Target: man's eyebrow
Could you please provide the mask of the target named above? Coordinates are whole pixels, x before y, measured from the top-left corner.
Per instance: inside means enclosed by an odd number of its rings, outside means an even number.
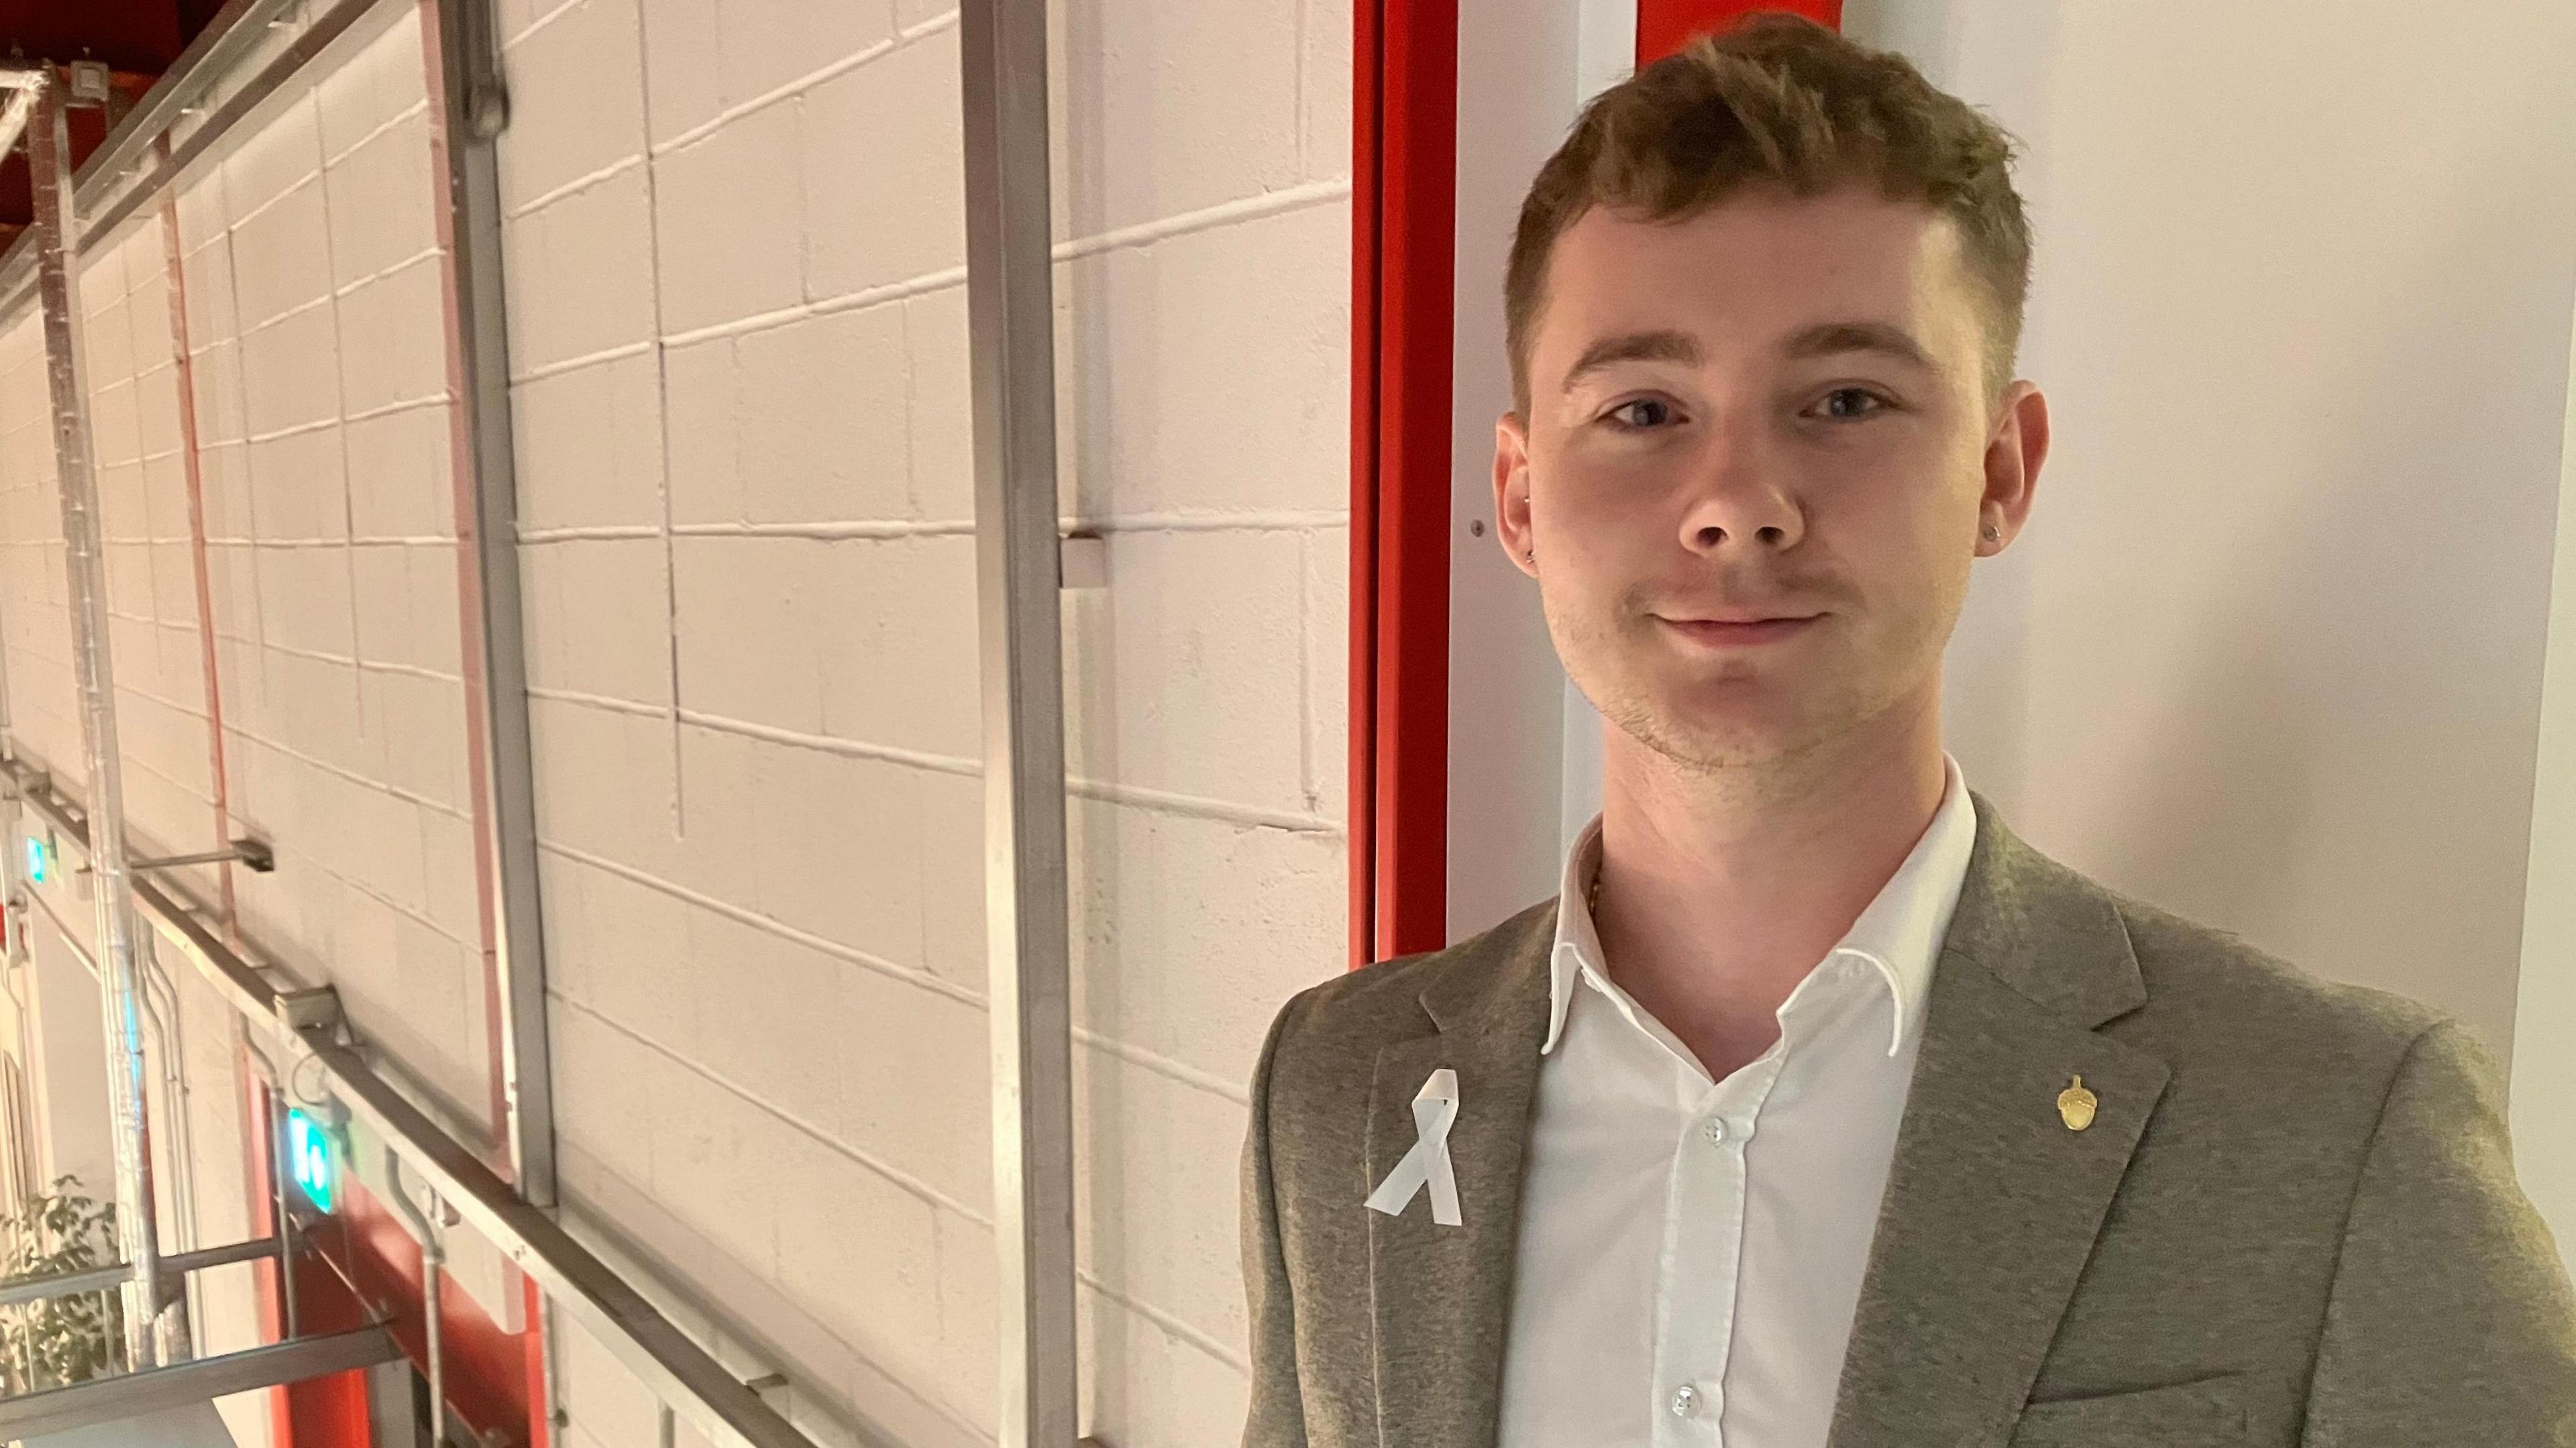
[[[1783,354],[1793,359],[1811,359],[1852,352],[1876,353],[1928,370],[1937,370],[1932,358],[1919,342],[1902,328],[1884,322],[1828,322],[1799,331],[1782,345]]]
[[[1588,373],[1616,363],[1639,361],[1661,361],[1697,366],[1703,359],[1703,352],[1695,338],[1675,330],[1656,330],[1618,335],[1596,341],[1583,351],[1565,377],[1564,388],[1569,391]]]

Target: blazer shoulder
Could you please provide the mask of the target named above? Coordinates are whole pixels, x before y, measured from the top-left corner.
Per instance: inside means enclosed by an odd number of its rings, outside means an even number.
[[[1297,993],[1280,1008],[1273,1025],[1274,1049],[1279,1055],[1309,1061],[1320,1059],[1368,1061],[1384,1045],[1427,1033],[1434,1027],[1421,1001],[1422,992],[1459,971],[1490,967],[1502,942],[1532,930],[1552,927],[1555,901],[1552,896],[1479,933],[1435,950],[1391,957],[1317,983]]]
[[[2267,952],[2233,933],[2106,889],[2128,935],[2149,1000],[2141,1015],[2164,1018],[2203,1043],[2312,1067],[2325,1060],[2358,1074],[2388,1079],[2420,1038],[2439,1024],[2461,1024],[2453,1014],[2392,990],[2327,979],[2306,967]]]

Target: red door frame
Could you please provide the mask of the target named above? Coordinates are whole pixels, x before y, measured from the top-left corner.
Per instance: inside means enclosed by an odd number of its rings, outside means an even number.
[[[1348,781],[1350,966],[1446,944],[1451,436],[1458,0],[1361,0],[1355,8],[1351,401],[1351,507]],[[1839,27],[1842,0],[1636,0],[1638,61],[1658,59],[1691,38],[1760,11],[1787,10]]]

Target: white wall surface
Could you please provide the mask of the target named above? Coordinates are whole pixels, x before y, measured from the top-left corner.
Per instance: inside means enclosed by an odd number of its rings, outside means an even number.
[[[799,1421],[925,1445],[990,1441],[997,1381],[981,877],[981,814],[956,15],[940,3],[717,5],[708,0],[520,0],[503,8],[513,121],[502,150],[537,766],[567,1191],[590,1216],[712,1308],[742,1351],[786,1368]],[[1349,14],[1336,0],[1071,0],[1053,12],[1063,511],[1109,538],[1109,587],[1065,596],[1087,1423],[1117,1448],[1220,1442],[1240,1432],[1245,1367],[1233,1196],[1246,1076],[1276,1002],[1341,963]],[[592,1348],[568,1355],[575,1441],[621,1448],[650,1426],[637,1388]]]
[[[2057,439],[2030,530],[1978,580],[1951,656],[1951,738],[1969,776],[2034,843],[2120,887],[2243,935],[2322,974],[2399,990],[2466,1018],[2501,1060],[2511,1049],[2576,259],[2576,128],[2565,85],[2576,72],[2576,8],[2501,0],[2423,9],[2395,3],[1958,4],[1854,5],[1851,32],[1905,49],[1936,82],[1986,106],[2024,141],[2039,265],[2022,368],[2050,391]]]

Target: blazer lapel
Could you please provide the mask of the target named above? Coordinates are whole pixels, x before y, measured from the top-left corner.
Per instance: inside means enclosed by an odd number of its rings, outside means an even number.
[[[1460,1105],[1447,1142],[1457,1179],[1462,1225],[1450,1228],[1434,1223],[1427,1192],[1419,1192],[1398,1217],[1367,1210],[1380,1445],[1384,1448],[1490,1448],[1497,1430],[1503,1340],[1509,1317],[1523,1160],[1548,1008],[1547,969],[1555,925],[1553,900],[1517,915],[1462,950],[1421,992],[1420,1001],[1435,1032],[1386,1046],[1374,1062],[1367,1138],[1370,1190],[1397,1166],[1418,1138],[1411,1104],[1432,1071],[1445,1067],[1457,1072]]]
[[[2131,1156],[2170,1075],[2160,1059],[2093,1030],[2144,1003],[2146,994],[2119,915],[2100,889],[2020,843],[1980,795],[1976,845],[1930,992],[1918,1057],[1846,1356],[1828,1448],[1944,1448],[2001,1442],[2024,1403]],[[2078,1073],[2099,1104],[2086,1130],[2069,1128],[2057,1099]]]

